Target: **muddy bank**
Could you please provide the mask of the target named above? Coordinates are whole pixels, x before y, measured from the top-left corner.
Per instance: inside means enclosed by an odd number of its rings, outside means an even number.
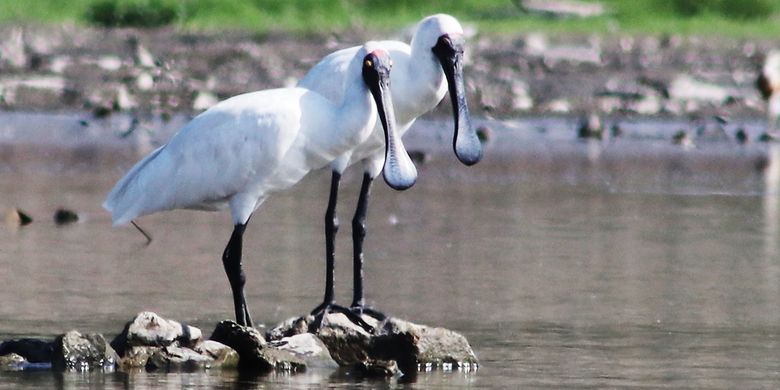
[[[222,99],[247,91],[293,85],[319,59],[331,51],[374,38],[409,39],[410,29],[387,34],[356,31],[305,36],[277,33],[259,35],[248,33],[186,33],[168,29],[146,30],[124,29],[105,30],[76,27],[0,26],[0,110],[87,110],[100,117],[118,111],[166,116],[176,112],[197,112]],[[526,115],[601,113],[605,114],[697,117],[713,115],[764,116],[764,105],[753,85],[767,50],[780,42],[692,38],[674,36],[656,37],[611,36],[605,37],[553,37],[536,33],[494,36],[469,28],[466,71],[469,97],[475,117],[511,118]],[[450,109],[444,103],[437,113],[442,116]]]

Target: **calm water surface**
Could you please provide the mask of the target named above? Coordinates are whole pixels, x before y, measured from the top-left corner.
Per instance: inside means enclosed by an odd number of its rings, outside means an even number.
[[[406,140],[407,146],[429,152],[429,160],[419,165],[420,181],[410,190],[400,194],[377,182],[372,197],[366,246],[366,293],[371,304],[390,314],[424,324],[449,327],[467,336],[482,363],[476,373],[421,373],[412,381],[421,387],[548,388],[777,388],[780,384],[780,201],[778,190],[780,152],[763,144],[741,145],[703,140],[688,150],[669,144],[663,125],[649,137],[640,126],[626,138],[593,144],[574,140],[567,121],[549,125],[542,122],[497,124],[484,161],[474,167],[460,166],[448,150],[446,132],[427,131]],[[134,161],[136,141],[112,141],[118,150],[85,141],[64,152],[32,140],[30,145],[17,139],[0,147],[0,208],[20,207],[36,219],[24,228],[0,226],[0,339],[25,336],[51,337],[71,329],[115,335],[139,311],[147,310],[198,326],[208,335],[219,320],[232,317],[231,296],[219,257],[232,229],[228,214],[180,211],[146,217],[140,221],[156,238],[149,247],[133,228],[111,228],[109,218],[99,206],[110,187]],[[317,171],[288,193],[272,197],[254,217],[244,237],[248,300],[255,319],[268,326],[311,309],[321,300],[324,275],[323,217],[330,174]],[[0,388],[39,387],[75,388],[144,386],[185,387],[317,387],[324,382],[339,387],[403,387],[403,380],[360,382],[340,372],[315,372],[244,379],[233,372],[214,372],[187,374],[55,374],[48,372],[0,373]],[[350,222],[360,178],[354,171],[344,179],[339,212],[343,227],[338,240],[337,296],[343,304],[351,299]],[[51,218],[57,207],[76,209],[83,219],[77,224],[58,228]]]

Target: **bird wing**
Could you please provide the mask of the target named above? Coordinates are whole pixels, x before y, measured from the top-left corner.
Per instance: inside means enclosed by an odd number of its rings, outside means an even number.
[[[230,197],[238,193],[257,192],[254,196],[259,198],[266,189],[262,184],[267,178],[274,175],[300,132],[300,107],[298,103],[305,91],[301,89],[278,89],[240,95],[224,101],[198,116],[183,128],[166,144],[135,165],[110,193],[104,205],[112,214],[115,225],[126,223],[140,216],[158,211],[183,208],[217,209],[225,206]]]

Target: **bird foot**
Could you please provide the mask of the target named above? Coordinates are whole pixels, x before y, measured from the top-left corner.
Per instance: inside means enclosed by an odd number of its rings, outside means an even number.
[[[375,319],[380,322],[386,319],[388,317],[384,313],[374,308],[363,305],[353,304],[350,308],[351,311],[358,316],[367,315]]]
[[[308,326],[310,333],[318,333],[323,326],[323,323],[328,314],[333,313],[339,313],[343,314],[353,323],[369,333],[373,333],[375,328],[369,324],[361,317],[361,313],[352,310],[352,308],[348,308],[334,303],[323,303],[316,307],[310,314],[314,316],[314,320]],[[365,313],[375,318],[372,314]]]

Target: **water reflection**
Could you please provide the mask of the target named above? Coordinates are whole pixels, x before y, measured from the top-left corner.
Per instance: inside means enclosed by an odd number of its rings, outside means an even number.
[[[429,161],[420,167],[420,180],[413,189],[402,194],[377,185],[372,199],[366,248],[366,293],[369,303],[391,314],[425,324],[445,326],[465,333],[483,364],[477,373],[421,373],[414,381],[436,387],[614,387],[631,386],[733,388],[777,387],[780,337],[778,195],[778,147],[755,144],[735,150],[733,145],[705,145],[683,151],[665,140],[625,139],[590,145],[551,131],[541,134],[531,126],[495,128],[495,140],[478,166],[463,168],[451,155],[448,136],[427,128],[406,142],[429,153]],[[105,193],[135,158],[104,154],[90,157],[90,163],[68,168],[73,154],[56,171],[24,164],[7,164],[0,172],[0,207],[19,206],[35,217],[35,223],[23,228],[0,226],[0,283],[7,295],[0,307],[0,336],[54,335],[68,330],[114,334],[136,313],[145,309],[198,326],[208,335],[216,322],[232,316],[231,297],[219,257],[230,232],[228,215],[197,212],[176,212],[152,216],[142,222],[156,236],[149,248],[134,229],[110,229],[108,215],[98,207]],[[270,198],[248,227],[246,245],[247,295],[258,320],[270,324],[311,309],[321,298],[324,274],[322,224],[328,181],[326,172],[310,176],[289,194]],[[366,382],[335,372],[312,372],[303,375],[242,378],[231,372],[180,374],[117,373],[99,377],[44,373],[1,373],[0,380],[21,386],[84,388],[97,384],[107,387],[260,387],[321,385],[365,387],[402,385],[402,381]],[[346,303],[351,295],[349,227],[344,228],[337,242],[337,298]],[[340,217],[349,220],[361,180],[357,172],[344,177]],[[61,205],[78,211],[83,218],[78,224],[58,228],[50,218]],[[44,156],[61,162],[59,153]]]

